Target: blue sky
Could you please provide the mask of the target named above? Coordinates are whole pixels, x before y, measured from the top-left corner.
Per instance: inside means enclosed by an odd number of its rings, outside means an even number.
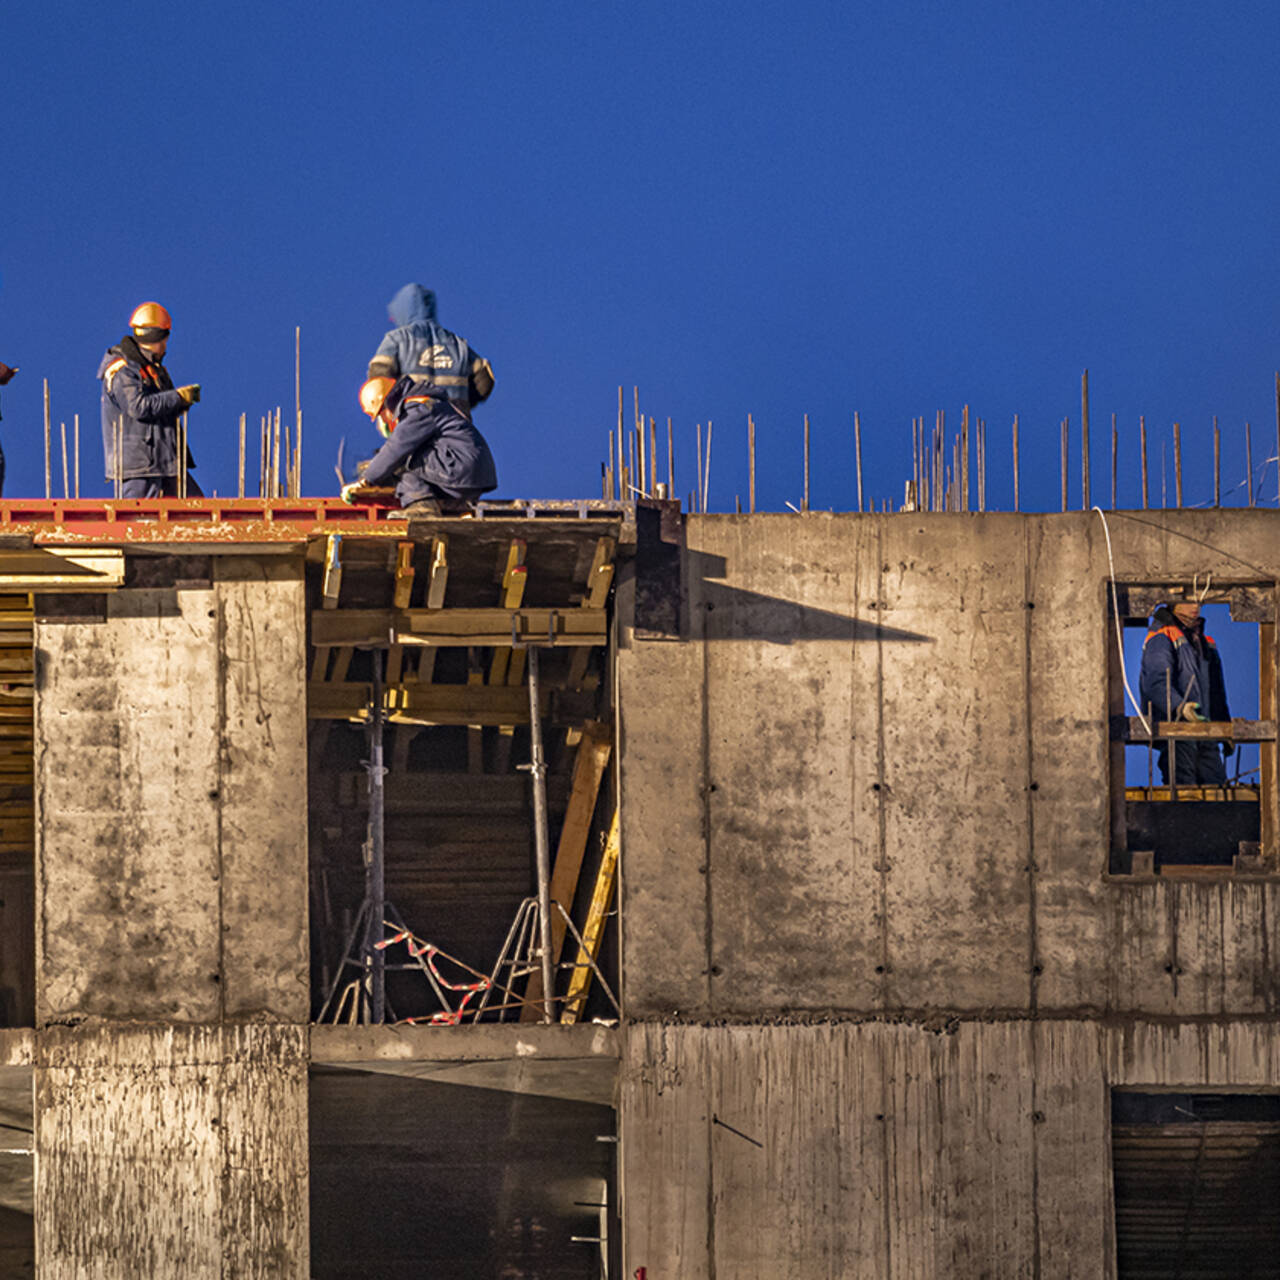
[[[1137,415],[1151,430],[1155,500],[1160,446],[1183,423],[1188,502],[1208,500],[1213,414],[1224,431],[1224,489],[1244,478],[1242,424],[1253,422],[1255,461],[1275,454],[1280,153],[1280,5],[1256,3],[1015,3],[378,4],[91,5],[55,2],[6,9],[0,51],[0,357],[22,371],[0,395],[9,495],[43,492],[40,378],[49,377],[56,420],[82,414],[84,492],[102,494],[95,366],[137,302],[157,298],[175,315],[168,362],[177,380],[205,388],[190,425],[201,483],[225,493],[235,489],[237,416],[292,406],[294,325],[302,325],[307,492],[331,492],[337,440],[373,445],[354,396],[386,323],[385,301],[410,279],[438,290],[442,318],[494,362],[499,387],[476,417],[498,457],[501,497],[595,496],[619,384],[639,385],[642,409],[676,426],[679,491],[693,487],[694,423],[715,421],[710,506],[728,510],[745,491],[745,415],[759,423],[760,506],[778,509],[801,496],[801,415],[813,421],[813,506],[854,507],[851,416],[861,413],[867,495],[899,501],[911,471],[910,418],[944,409],[951,427],[966,403],[988,423],[989,505],[1009,506],[1009,422],[1021,415],[1024,507],[1057,507],[1059,421],[1072,418],[1072,501],[1078,503],[1079,378],[1091,370],[1095,496],[1109,497],[1109,414],[1122,426],[1121,505],[1137,504]]]

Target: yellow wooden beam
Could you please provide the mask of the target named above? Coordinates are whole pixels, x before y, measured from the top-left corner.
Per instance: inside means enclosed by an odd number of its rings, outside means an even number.
[[[322,607],[327,610],[336,609],[340,595],[342,576],[341,551],[341,535],[331,533],[326,540],[322,588]]]
[[[591,962],[597,962],[615,885],[620,849],[619,816],[615,809],[582,936],[582,946],[578,949],[561,1018],[561,1023],[576,1023],[584,1011],[592,976]]]
[[[521,645],[595,646],[607,641],[607,617],[604,609],[494,608],[453,608],[449,609],[348,609],[312,614],[312,644],[374,646],[390,643],[443,647],[495,647]]]

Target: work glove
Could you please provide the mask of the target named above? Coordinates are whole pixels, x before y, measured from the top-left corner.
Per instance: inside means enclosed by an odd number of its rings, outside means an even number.
[[[350,504],[354,504],[358,497],[362,496],[366,491],[366,487],[361,481],[357,480],[346,484],[342,487],[341,494],[341,500],[345,503]]]
[[[6,385],[19,370],[15,367],[11,367],[0,361],[0,385]]]
[[[1208,717],[1203,714],[1199,702],[1185,702],[1179,710],[1179,717],[1185,720],[1193,722],[1207,722]]]
[[[177,392],[187,406],[189,406],[199,401],[201,388],[198,384],[191,384],[177,388]]]

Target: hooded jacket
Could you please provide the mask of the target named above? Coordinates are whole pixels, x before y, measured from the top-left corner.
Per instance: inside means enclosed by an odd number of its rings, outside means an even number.
[[[1211,721],[1224,721],[1230,718],[1222,666],[1215,642],[1204,630],[1204,618],[1199,618],[1187,628],[1179,622],[1168,604],[1160,604],[1153,613],[1143,647],[1139,690],[1142,708],[1153,707],[1156,721],[1176,720],[1181,706],[1188,702],[1199,703],[1202,714]]]
[[[475,354],[464,340],[437,323],[435,293],[418,284],[408,284],[398,291],[388,306],[390,318],[396,326],[385,335],[369,365],[368,376],[410,377],[422,389],[441,394],[468,416],[474,406],[486,399],[493,389],[494,379],[489,362]]]
[[[107,481],[115,478],[114,438],[117,421],[121,428],[121,477],[125,479],[148,476],[173,476],[177,474],[177,421],[186,407],[162,362],[142,351],[133,336],[127,336],[104,354],[96,376],[102,382],[101,405],[105,474]]]
[[[390,391],[384,403],[387,413],[396,421],[392,433],[368,464],[363,476],[365,484],[382,485],[396,478],[396,495],[404,505],[420,497],[432,496],[432,486],[459,498],[490,491],[497,487],[496,467],[486,441],[469,419],[440,392],[427,392],[410,377],[402,377]]]

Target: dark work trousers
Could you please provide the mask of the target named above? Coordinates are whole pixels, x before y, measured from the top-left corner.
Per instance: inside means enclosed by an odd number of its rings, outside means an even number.
[[[1183,739],[1177,741],[1174,754],[1176,765],[1176,784],[1183,785],[1225,786],[1227,779],[1219,741],[1198,741]],[[1171,743],[1165,741],[1158,749],[1157,756],[1162,779],[1168,786],[1170,779],[1169,759]]]
[[[131,499],[143,498],[147,499],[163,497],[171,498],[178,496],[178,483],[179,478],[175,476],[146,476],[123,479],[121,494],[122,498]],[[204,497],[203,491],[193,477],[188,475],[186,485],[187,491],[186,496],[195,498]]]

